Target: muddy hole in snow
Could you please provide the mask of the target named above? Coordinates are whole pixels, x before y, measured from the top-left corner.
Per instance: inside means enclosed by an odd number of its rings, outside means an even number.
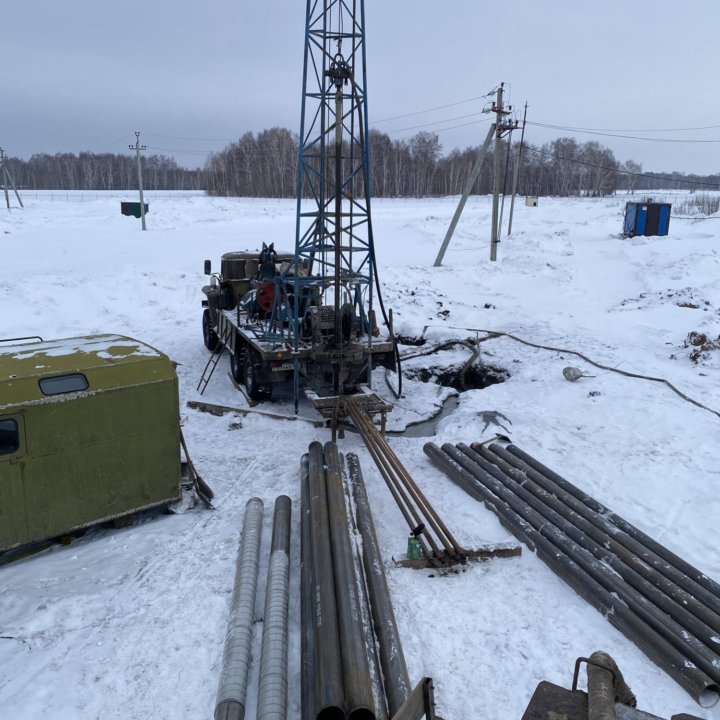
[[[482,363],[475,363],[465,370],[463,365],[446,367],[433,366],[405,369],[404,373],[407,377],[425,382],[433,382],[444,387],[452,388],[460,392],[475,389],[483,389],[495,384],[503,383],[510,377],[510,373],[505,369],[494,365]]]

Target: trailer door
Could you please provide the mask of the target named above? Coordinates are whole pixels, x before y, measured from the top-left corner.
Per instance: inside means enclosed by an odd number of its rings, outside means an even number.
[[[22,461],[26,451],[24,418],[20,413],[0,416],[0,551],[26,542],[27,536],[24,489],[22,475]]]

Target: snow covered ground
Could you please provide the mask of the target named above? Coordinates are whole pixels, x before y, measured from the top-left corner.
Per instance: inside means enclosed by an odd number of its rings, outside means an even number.
[[[9,719],[200,718],[212,716],[243,509],[252,495],[265,500],[266,517],[261,577],[267,564],[273,499],[283,492],[293,499],[289,717],[299,719],[299,466],[311,440],[329,440],[329,430],[254,415],[217,417],[187,409],[208,357],[200,331],[204,258],[218,266],[222,252],[259,248],[263,241],[293,249],[295,212],[292,201],[217,199],[189,195],[151,194],[145,234],[136,219],[120,216],[118,196],[26,197],[26,209],[0,210],[0,337],[36,335],[49,339],[104,332],[126,334],[155,346],[177,361],[185,433],[197,467],[216,492],[216,509],[147,518],[125,530],[97,529],[74,542],[0,569],[0,717]],[[668,237],[620,239],[625,196],[602,199],[541,199],[537,209],[516,202],[513,235],[500,243],[497,263],[489,262],[490,198],[471,198],[441,268],[432,266],[458,198],[373,202],[374,226],[385,304],[393,309],[397,334],[437,343],[503,331],[537,344],[575,350],[607,366],[667,379],[687,395],[720,412],[720,348],[693,360],[683,342],[691,331],[720,335],[720,220],[672,220]],[[720,417],[685,401],[664,385],[597,370],[572,355],[533,348],[504,337],[482,343],[481,360],[509,371],[508,382],[461,394],[457,408],[439,422],[435,442],[474,442],[508,430],[514,442],[719,581],[720,551],[717,543]],[[412,681],[434,677],[439,712],[447,719],[518,720],[541,678],[569,687],[575,659],[601,649],[613,654],[644,710],[666,717],[681,712],[720,719],[720,706],[704,710],[525,548],[521,558],[472,564],[456,575],[400,569],[391,560],[406,551],[406,526],[359,438],[348,432],[340,448],[360,455]],[[461,491],[423,456],[423,437],[391,437],[392,446],[460,541],[468,546],[512,539],[492,514]],[[434,413],[448,390],[408,380],[391,416],[395,429]],[[227,379],[228,359],[223,357],[203,399],[243,407],[244,400]],[[482,422],[482,411],[498,411],[508,418],[504,429]],[[570,364],[591,376],[570,384],[561,373]],[[469,352],[459,345],[442,360],[464,362]],[[251,685],[247,717],[254,717],[255,685]],[[290,413],[290,401],[281,401],[271,409]],[[258,623],[254,658],[259,659],[261,627]]]

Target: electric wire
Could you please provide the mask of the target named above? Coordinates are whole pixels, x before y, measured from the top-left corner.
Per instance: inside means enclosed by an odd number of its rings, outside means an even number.
[[[571,132],[623,139],[630,139],[650,142],[669,143],[708,144],[715,144],[720,143],[720,139],[688,139],[666,138],[652,138],[635,135],[629,135],[605,132],[585,130],[570,127],[545,124],[532,121],[527,121],[527,125]]]
[[[503,331],[474,328],[449,328],[451,329],[464,330],[469,332],[486,333],[488,337],[482,338],[479,342],[495,339],[499,337],[505,337],[530,347],[546,350],[563,354],[569,354],[578,357],[597,368],[616,373],[629,378],[641,379],[663,384],[685,401],[711,413],[720,418],[720,412],[713,409],[688,396],[666,379],[627,371],[600,363],[577,351],[532,342]]]

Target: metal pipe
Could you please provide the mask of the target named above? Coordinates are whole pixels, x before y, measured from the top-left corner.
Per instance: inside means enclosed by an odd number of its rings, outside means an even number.
[[[409,498],[405,488],[396,476],[388,460],[382,454],[367,431],[363,420],[352,403],[347,403],[348,410],[360,433],[364,442],[411,531],[423,524],[421,517]],[[433,553],[437,555],[441,554],[438,546],[426,528],[418,537],[424,557],[429,560],[433,557]],[[428,543],[431,547],[433,552],[427,547]]]
[[[314,677],[314,667],[313,662],[314,652],[313,591],[312,540],[309,497],[309,457],[306,453],[301,460],[301,720],[315,720]]]
[[[324,447],[326,486],[336,603],[338,612],[338,620],[347,716],[348,720],[375,720],[375,712],[368,660],[364,639],[352,548],[350,538],[340,459],[336,443],[328,442]]]
[[[698,569],[613,512],[597,501],[526,453],[516,446],[511,444],[506,448],[509,452],[521,459],[593,509],[597,513],[604,515],[611,523],[681,572],[691,580],[707,590],[711,594],[720,600],[720,585]]]
[[[291,502],[288,496],[279,496],[275,503],[271,549],[266,590],[257,709],[257,720],[286,720],[287,715],[288,614],[289,592],[289,550],[291,515]]]
[[[263,501],[255,497],[249,500],[245,509],[240,546],[236,566],[235,578],[219,683],[214,716],[215,720],[244,720],[248,675],[250,663],[260,543],[262,532]]]
[[[654,584],[632,568],[637,558],[603,532],[569,508],[558,498],[545,490],[483,446],[476,444],[471,448],[459,443],[457,448],[503,483],[510,491],[515,493],[598,559],[606,563],[628,583],[665,612],[682,624],[685,628],[714,652],[718,651],[717,632],[683,605],[678,603],[676,596],[685,592],[656,572],[658,583]],[[704,607],[691,598],[696,607]]]
[[[515,486],[511,488],[488,472],[472,458],[447,442],[442,449],[487,488],[504,501],[519,515],[528,521],[535,529],[580,566],[609,592],[613,593],[628,605],[631,610],[704,671],[716,682],[720,683],[720,658],[672,617],[654,605],[640,592],[621,580],[615,572],[602,563],[597,561],[585,547],[588,538],[581,537],[579,542],[573,540],[567,532],[572,530],[570,524],[550,509],[544,516],[530,505],[534,498],[527,490],[507,479],[507,483]],[[466,448],[470,453],[477,454]]]
[[[459,558],[464,557],[464,552],[417,484],[402,465],[390,447],[373,424],[369,417],[352,403],[347,403],[351,408],[352,417],[356,425],[363,425],[366,432],[362,437],[371,439],[369,443],[366,438],[366,443],[375,445],[397,476],[400,482],[410,495],[435,533],[438,539],[449,555]],[[428,532],[427,537],[435,552],[439,553],[437,547],[432,541]]]
[[[391,719],[408,698],[412,690],[385,574],[377,536],[358,457],[353,453],[345,455],[355,504],[357,526],[362,539],[362,556],[375,633],[378,639],[379,652],[389,713]]]
[[[575,562],[543,536],[499,498],[432,442],[424,446],[425,453],[457,484],[469,494],[483,503],[498,516],[503,526],[524,542],[560,577],[582,597],[605,616],[609,622],[640,648],[647,656],[667,673],[704,707],[710,706],[720,698],[720,688],[708,675],[691,663],[672,645],[639,618],[626,606],[606,590]]]
[[[312,584],[313,598],[313,661],[315,684],[315,714],[318,720],[345,720],[345,701],[342,678],[342,664],[334,583],[323,450],[321,442],[312,442],[309,448],[309,493],[312,542],[312,565],[314,573]]]
[[[366,414],[362,413],[369,431],[376,443],[388,458],[397,473],[415,501],[432,526],[447,551],[462,556],[463,551],[427,498],[409,473],[396,456],[394,452]]]
[[[490,449],[524,472],[551,493],[559,495],[565,493],[565,503],[572,502],[571,498],[576,500],[573,506],[576,511],[595,525],[606,531],[618,542],[637,555],[639,559],[688,592],[716,615],[720,615],[720,598],[687,574],[680,566],[693,568],[658,543],[634,528],[634,534],[627,533],[624,528],[633,528],[629,523],[619,526],[616,521],[621,519],[607,508],[557,474],[514,446],[508,446],[508,452],[494,443]],[[712,626],[715,622],[708,618],[703,619]],[[645,537],[650,543],[644,543],[638,537]],[[534,464],[528,463],[526,459],[533,460]],[[669,561],[670,557],[675,558],[676,562]]]
[[[672,580],[648,563],[635,552],[618,541],[623,533],[601,516],[595,516],[590,508],[519,459],[509,454],[501,447],[494,444],[488,448],[478,443],[472,443],[471,448],[496,464],[507,474],[525,485],[532,492],[540,497],[549,497],[548,504],[552,503],[556,510],[599,542],[645,579],[660,589],[682,608],[688,611],[720,635],[720,615],[704,604],[677,582]],[[627,544],[645,553],[645,548],[636,545],[637,541],[627,537]],[[583,518],[581,523],[572,518]],[[574,517],[570,510],[577,514]]]

